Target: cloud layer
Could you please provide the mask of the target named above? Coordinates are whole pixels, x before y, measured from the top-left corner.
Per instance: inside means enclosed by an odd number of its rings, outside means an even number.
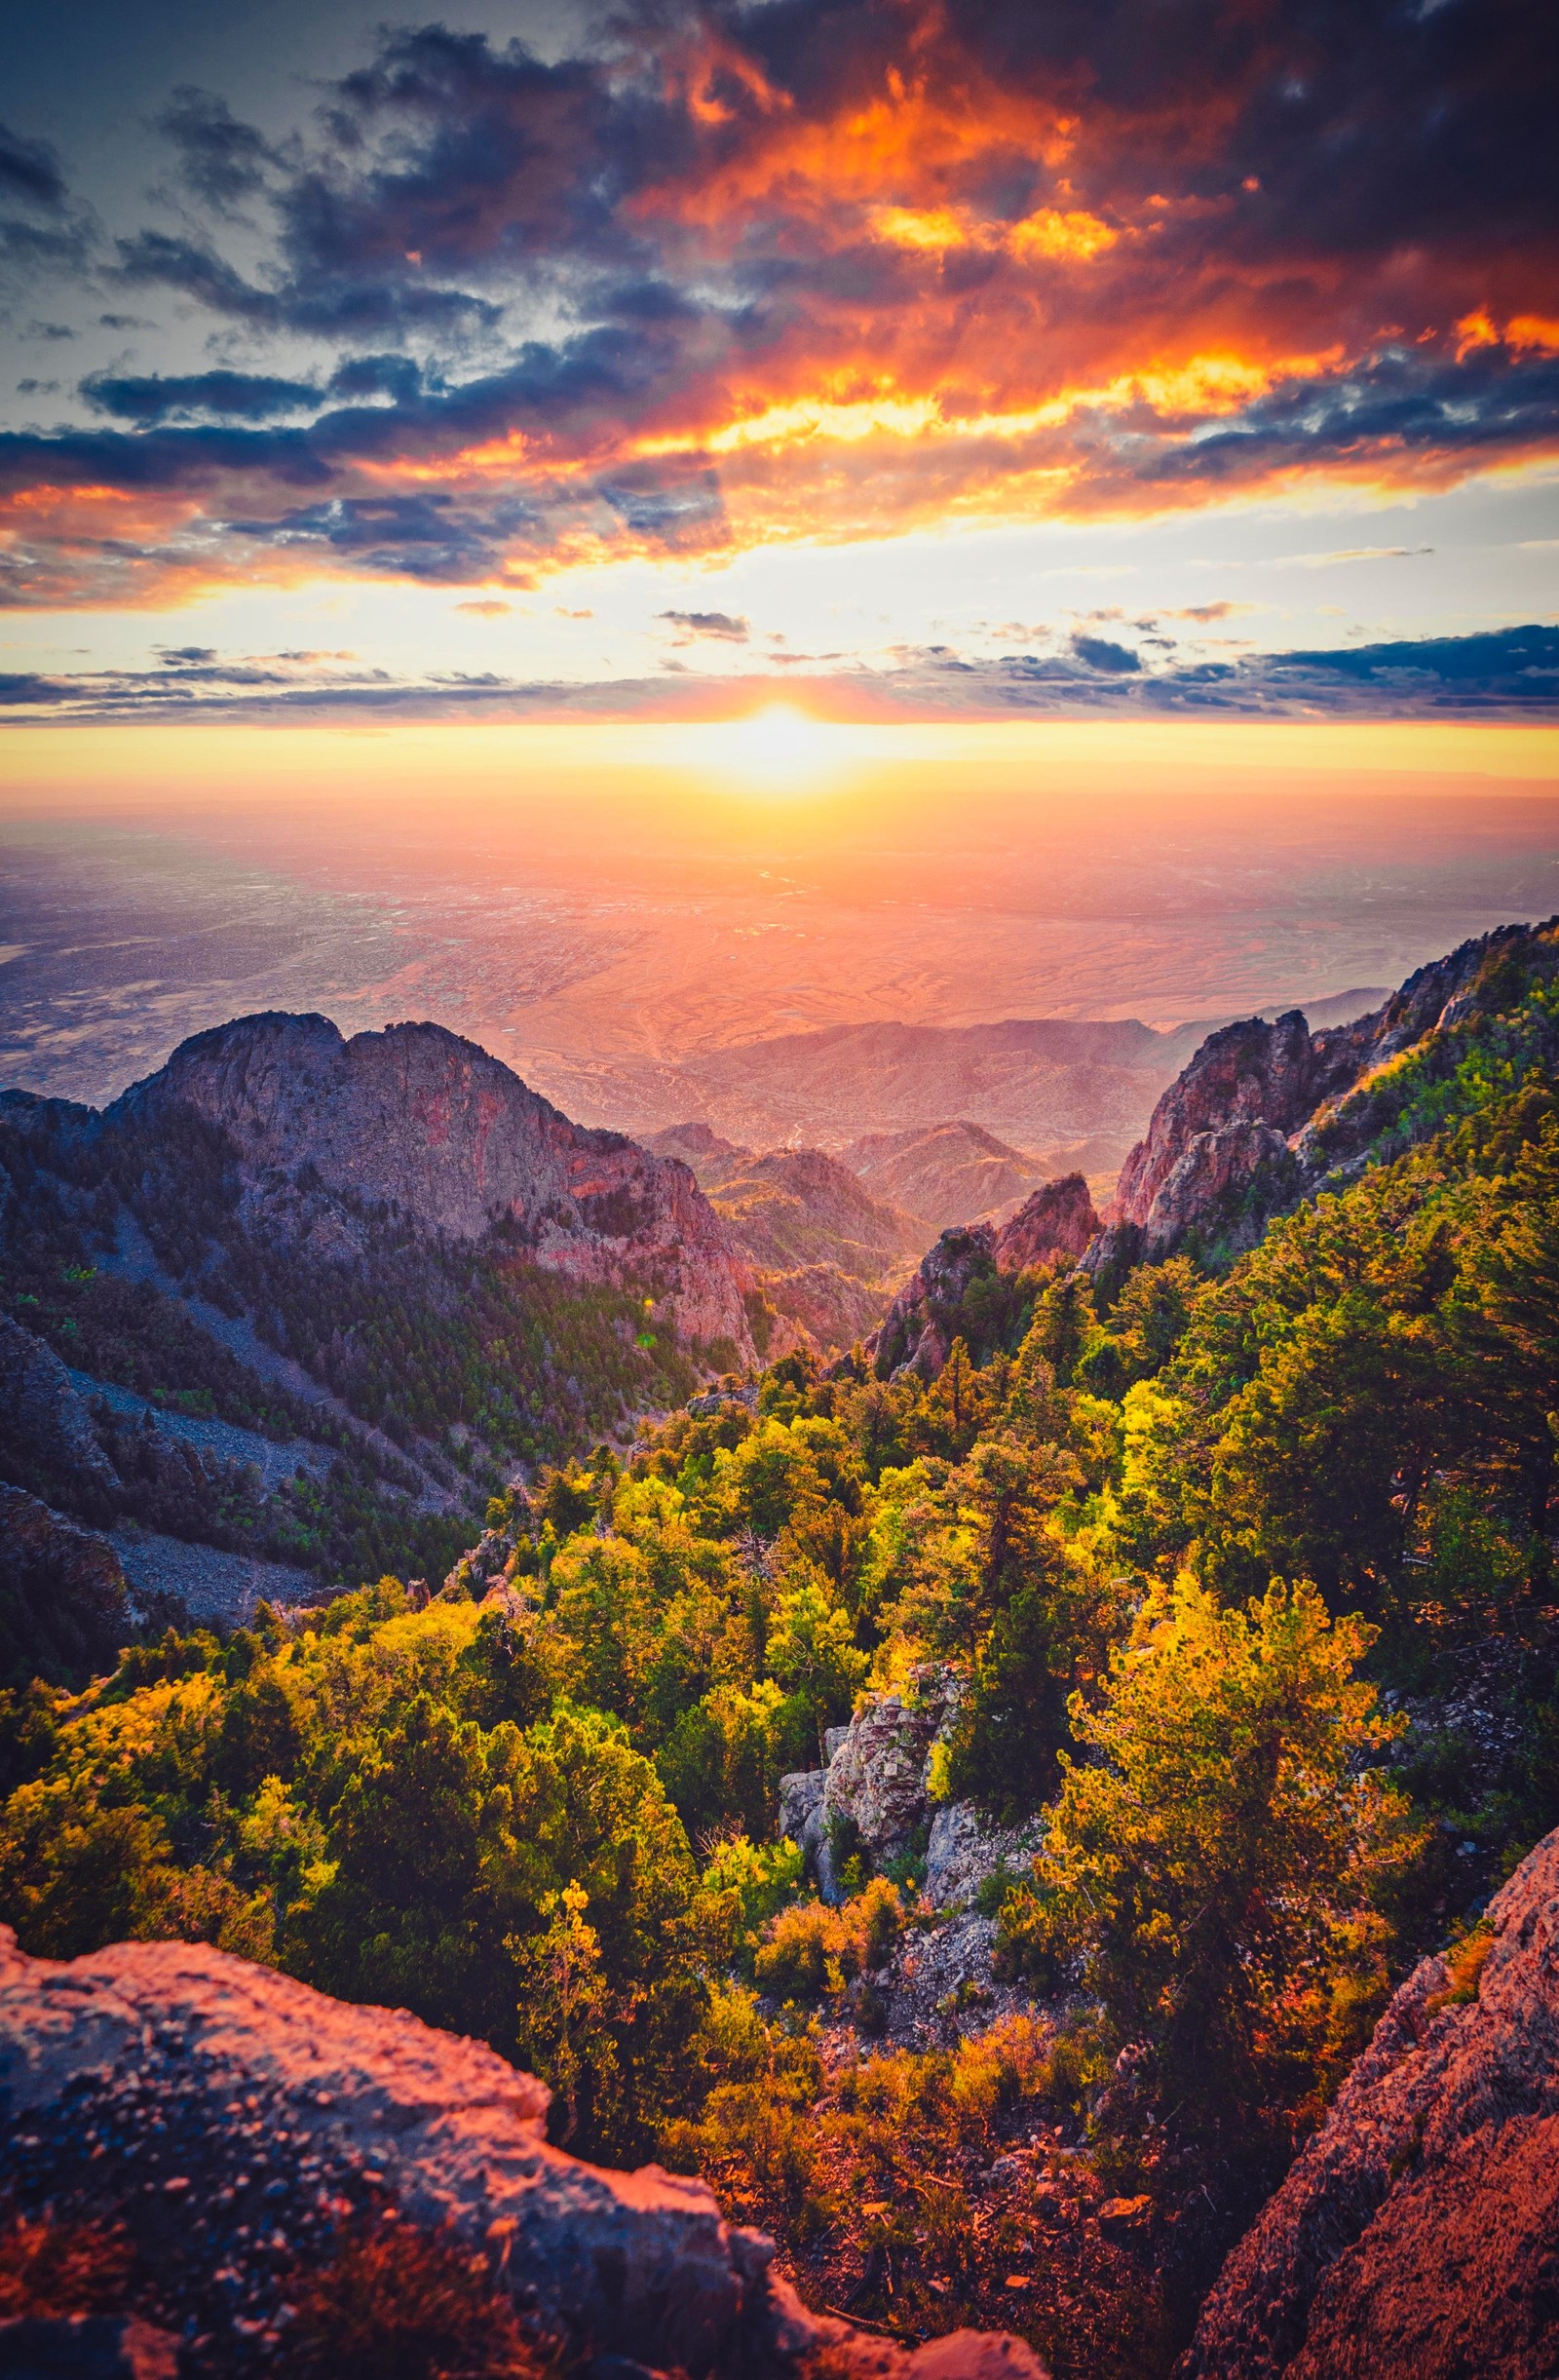
[[[713,557],[772,539],[847,539],[948,521],[1140,517],[1297,488],[1436,489],[1559,449],[1559,254],[1552,29],[1522,0],[810,0],[693,7],[635,0],[594,49],[554,61],[438,25],[395,32],[280,143],[241,120],[224,96],[179,88],[160,122],[180,199],[174,229],[92,224],[47,146],[0,129],[0,265],[94,279],[97,307],[191,306],[216,342],[209,368],[121,368],[83,379],[64,419],[0,436],[0,599],[15,604],[164,604],[214,584],[344,574],[509,591],[577,562],[632,555]],[[1146,674],[1128,649],[1080,637],[1071,662],[1102,682]]]
[[[890,668],[821,671],[806,657],[783,688],[835,717],[867,719],[901,714],[954,718],[1065,717],[1413,718],[1546,722],[1559,719],[1559,628],[1533,626],[1456,637],[1259,655],[1215,664],[1176,659],[1171,638],[1157,633],[1136,647],[1078,631],[1051,648],[976,659],[943,645],[904,650]],[[628,716],[727,717],[776,694],[776,679],[759,675],[563,682],[454,672],[414,679],[360,665],[352,654],[306,651],[225,658],[209,647],[163,647],[156,669],[0,674],[0,716],[25,720],[332,719],[366,712],[410,718],[522,719]],[[717,615],[667,615],[701,623],[684,635],[741,641],[745,624]]]

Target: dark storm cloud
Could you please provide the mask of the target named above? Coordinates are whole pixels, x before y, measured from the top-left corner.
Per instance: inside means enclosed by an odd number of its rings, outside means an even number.
[[[247,280],[209,245],[152,231],[117,241],[117,276],[128,285],[168,287],[219,313],[262,330],[304,332],[348,339],[399,329],[447,329],[464,325],[496,322],[502,308],[470,292],[420,286],[413,282],[340,276],[303,286],[287,280],[266,287]]]
[[[165,377],[97,373],[80,383],[80,395],[95,409],[140,426],[158,425],[179,417],[263,421],[320,404],[321,392],[315,384],[215,368],[201,374]]]
[[[1071,639],[1071,648],[1076,658],[1092,671],[1115,675],[1128,674],[1141,670],[1140,659],[1134,651],[1115,641],[1083,633],[1076,633]]]

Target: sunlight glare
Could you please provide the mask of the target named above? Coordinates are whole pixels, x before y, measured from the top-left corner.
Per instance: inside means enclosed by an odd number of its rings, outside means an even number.
[[[701,724],[687,731],[686,764],[766,793],[780,794],[813,789],[857,759],[858,730],[815,718],[790,703],[775,702],[738,720]]]

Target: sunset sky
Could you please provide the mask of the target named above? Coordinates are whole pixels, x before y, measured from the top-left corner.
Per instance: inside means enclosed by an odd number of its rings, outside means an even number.
[[[775,0],[751,8],[637,1],[607,16],[531,0],[386,31],[355,4],[63,1],[11,22],[0,140],[0,257],[6,276],[0,400],[0,691],[14,718],[728,715],[776,699],[839,719],[1246,715],[1543,721],[1559,711],[1559,294],[1551,21],[1529,0]]]

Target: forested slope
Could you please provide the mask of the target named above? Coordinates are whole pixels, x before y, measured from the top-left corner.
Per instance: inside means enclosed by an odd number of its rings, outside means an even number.
[[[395,1580],[229,1636],[169,1634],[80,1693],[38,1687],[4,1703],[0,1904],[27,1949],[62,1955],[127,1935],[186,1934],[486,2039],[553,2084],[555,2136],[582,2152],[701,2169],[733,2213],[771,2228],[803,2289],[912,2337],[970,2320],[1019,2328],[1068,2376],[1166,2371],[1221,2257],[1324,2113],[1398,1979],[1423,1952],[1473,1942],[1486,1897],[1559,1815],[1554,1465],[1559,1395],[1559,939],[1550,928],[1505,938],[1471,968],[1458,1008],[1364,1087],[1379,1126],[1350,1179],[1271,1222],[1256,1247],[1212,1270],[1189,1252],[1091,1275],[1065,1258],[1002,1275],[991,1257],[937,1313],[949,1351],[935,1375],[793,1356],[611,1449],[492,1500],[483,1542],[425,1608]],[[897,1778],[892,1827],[865,1790],[818,1800],[851,1713],[892,1710],[923,1748]],[[954,1917],[923,1891],[932,1826],[943,1813],[993,1846],[974,1903]],[[828,1847],[780,1830],[784,1806],[824,1811]]]

